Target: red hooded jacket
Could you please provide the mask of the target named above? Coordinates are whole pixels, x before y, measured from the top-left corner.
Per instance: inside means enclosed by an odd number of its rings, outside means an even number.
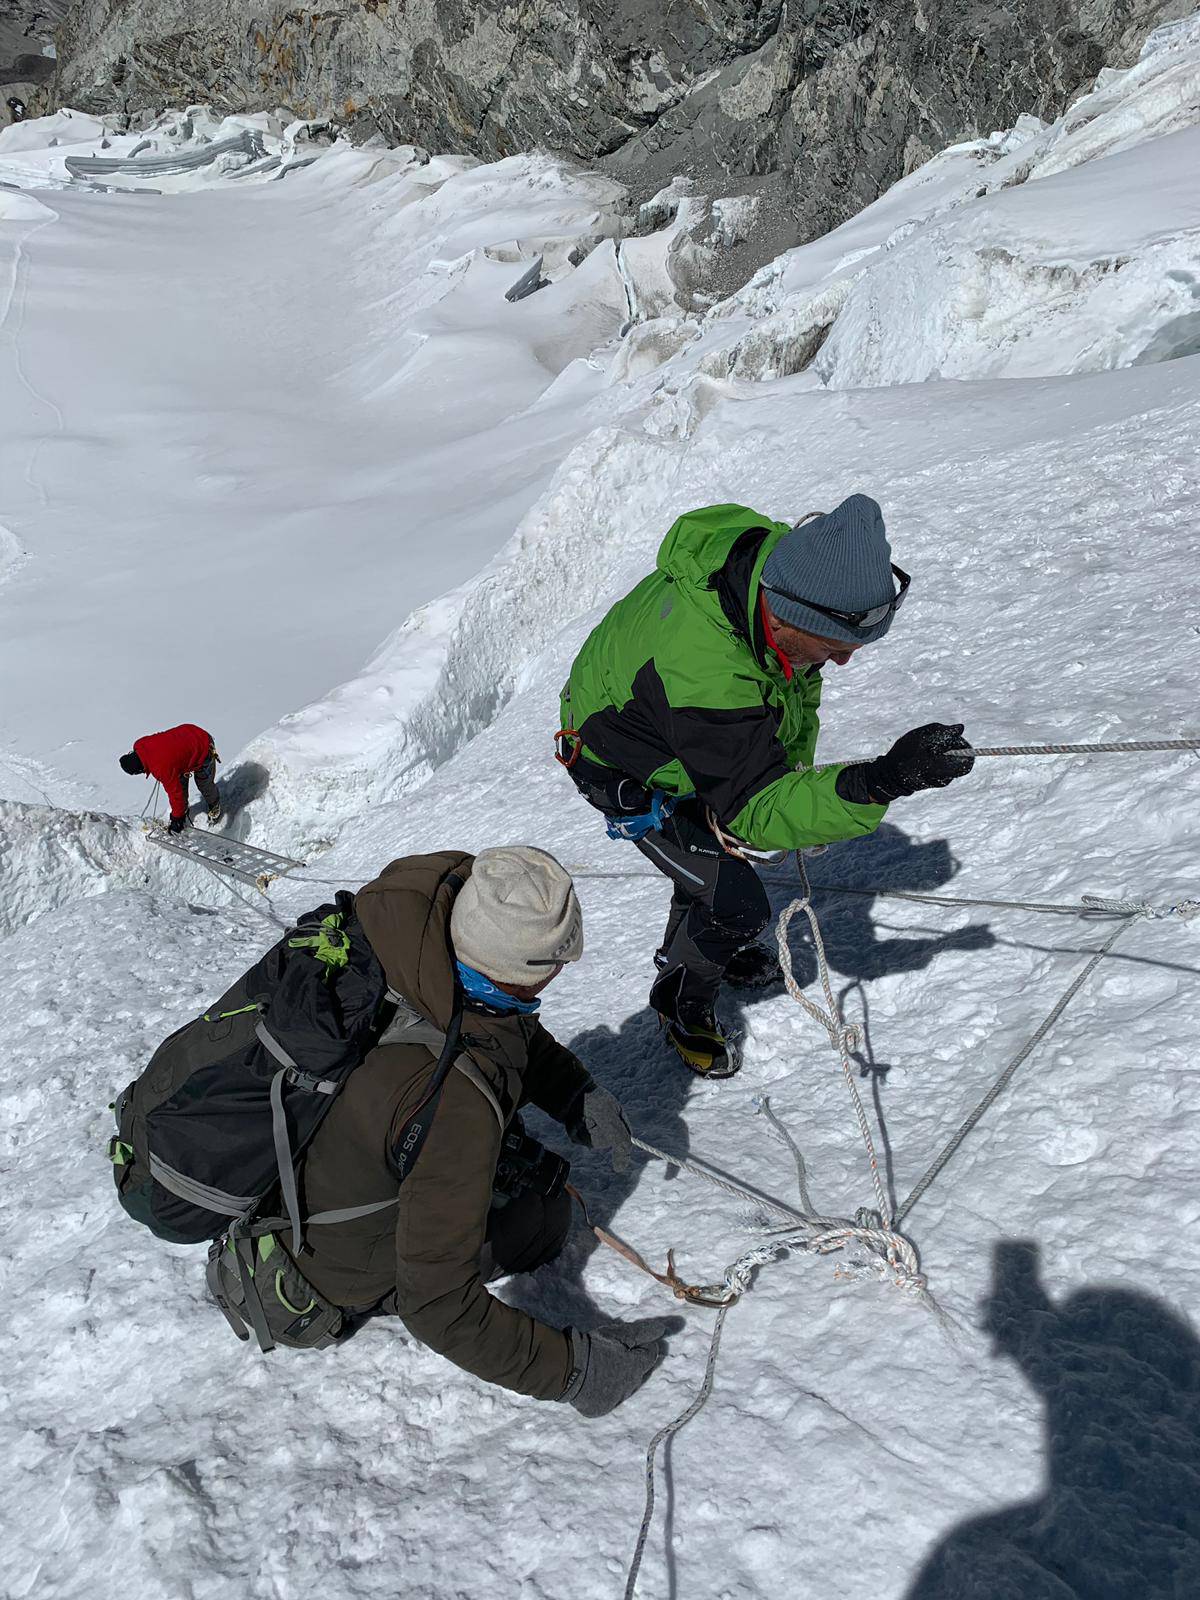
[[[173,818],[183,816],[187,808],[183,779],[205,764],[213,753],[214,743],[211,735],[197,725],[182,724],[167,730],[140,738],[133,744],[133,750],[150,776],[162,783],[167,796]]]

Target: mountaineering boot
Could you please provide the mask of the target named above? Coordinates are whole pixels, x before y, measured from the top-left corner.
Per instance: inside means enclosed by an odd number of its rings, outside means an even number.
[[[208,808],[207,814],[209,825],[213,826],[222,820],[224,813],[221,804],[218,802]]]
[[[736,1041],[725,1034],[716,1016],[712,1002],[704,998],[683,996],[681,992],[687,978],[686,970],[678,967],[656,979],[649,996],[651,1007],[658,1012],[669,1043],[689,1069],[705,1078],[720,1079],[733,1076],[741,1067],[741,1054]]]
[[[756,941],[743,947],[734,954],[726,967],[724,977],[731,986],[739,988],[753,988],[766,987],[782,981],[782,972],[777,951]]]
[[[736,1041],[724,1034],[712,1008],[686,1007],[684,1017],[670,1017],[660,1012],[667,1039],[685,1065],[703,1078],[720,1079],[732,1077],[741,1067],[741,1053]]]

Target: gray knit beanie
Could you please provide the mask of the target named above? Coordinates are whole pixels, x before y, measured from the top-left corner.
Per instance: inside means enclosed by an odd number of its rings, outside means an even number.
[[[861,611],[887,602],[896,592],[896,581],[891,570],[891,552],[879,504],[867,495],[855,494],[827,513],[797,525],[780,539],[763,566],[761,584],[772,610],[784,623],[809,633],[858,645],[884,637],[891,625],[894,612],[873,628],[854,629],[804,604],[805,600],[846,612]]]
[[[548,976],[556,964],[577,961],[583,953],[582,915],[570,875],[552,855],[533,846],[511,846],[486,849],[475,856],[471,874],[454,902],[451,917],[451,937],[457,959],[499,983],[534,985]]]

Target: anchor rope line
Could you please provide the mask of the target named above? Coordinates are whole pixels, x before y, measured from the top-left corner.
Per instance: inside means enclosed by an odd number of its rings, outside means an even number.
[[[228,877],[202,855],[196,855],[185,858],[202,866],[236,899],[277,928],[287,932],[293,924],[282,920],[272,911],[244,897],[234,886]],[[264,891],[260,891],[265,899],[270,902]]]
[[[1037,744],[981,747],[971,747],[970,753],[975,757],[1014,757],[1083,754],[1140,753],[1200,750],[1200,739],[1182,738],[1166,740],[1159,740]],[[858,757],[819,765],[811,770],[824,771],[836,766],[849,766],[865,764],[876,757]]]
[[[915,903],[967,907],[1022,910],[1030,912],[1099,918],[1112,915],[1124,915],[1128,913],[1108,909],[1108,904],[1092,906],[1084,900],[1079,903],[1023,901],[994,898],[941,895],[894,889],[863,887],[821,882],[812,885],[814,892],[845,894],[869,898],[878,897],[903,900]]]
[[[1148,914],[1143,909],[1127,913],[1076,976],[1042,1023],[1015,1054],[977,1104],[963,1121],[896,1211],[897,1224],[905,1218],[952,1159],[962,1144],[989,1109],[1003,1093],[1025,1060],[1048,1033],[1099,964],[1133,923]]]
[[[757,1102],[756,1108],[765,1118],[792,1155],[796,1167],[797,1185],[804,1211],[811,1215],[816,1210],[807,1183],[807,1164],[800,1148],[790,1131],[773,1110],[768,1095],[763,1095]]]
[[[811,889],[802,857],[797,857],[804,893],[779,916],[776,934],[787,991],[825,1031],[839,1061],[867,1157],[876,1207],[860,1209],[853,1219],[815,1215],[780,1202],[691,1158],[676,1158],[634,1136],[633,1143],[649,1155],[692,1172],[728,1192],[749,1199],[787,1219],[788,1226],[769,1241],[752,1247],[727,1268],[720,1284],[675,1287],[678,1296],[718,1304],[732,1303],[744,1292],[754,1268],[774,1260],[793,1247],[822,1255],[860,1243],[874,1256],[877,1269],[899,1287],[918,1295],[936,1311],[913,1244],[896,1230],[867,1115],[856,1084],[850,1053],[861,1040],[860,1028],[844,1022],[833,989],[821,929],[811,903]],[[794,915],[803,910],[810,923],[826,1009],[809,1000],[795,980],[787,934]],[[672,1261],[667,1276],[650,1273],[662,1282],[675,1277]]]
[[[648,1445],[645,1466],[645,1507],[627,1577],[624,1600],[633,1600],[655,1507],[655,1469],[658,1449],[696,1416],[711,1396],[726,1313],[748,1289],[754,1270],[795,1248],[822,1255],[861,1242],[875,1255],[877,1268],[890,1272],[895,1285],[916,1292],[952,1338],[956,1324],[929,1292],[915,1250],[898,1228],[1010,1083],[1023,1063],[1054,1026],[1091,975],[1135,921],[1176,915],[1185,920],[1200,914],[1200,901],[1182,901],[1162,909],[1140,901],[1083,896],[1079,907],[1020,904],[1020,908],[1109,915],[1120,918],[1027,1041],[1019,1049],[932,1162],[902,1204],[890,1212],[862,1102],[853,1079],[848,1053],[857,1043],[858,1029],[845,1023],[833,993],[820,927],[810,901],[813,892],[801,854],[796,852],[803,894],[785,909],[776,925],[780,956],[788,991],[826,1032],[840,1059],[868,1156],[879,1212],[859,1210],[854,1221],[813,1216],[804,1159],[798,1145],[763,1096],[758,1107],[793,1153],[804,1210],[789,1206],[694,1158],[674,1157],[634,1136],[633,1143],[645,1153],[690,1172],[717,1187],[789,1219],[788,1226],[775,1230],[775,1236],[750,1248],[726,1269],[721,1285],[683,1286],[675,1272],[673,1255],[668,1253],[668,1274],[654,1273],[639,1256],[636,1263],[659,1281],[671,1286],[680,1298],[718,1307],[701,1388],[683,1412],[656,1432]],[[826,1009],[807,999],[795,982],[786,935],[791,919],[804,910],[812,930]],[[631,1260],[637,1253],[609,1240]]]
[[[692,1420],[707,1402],[713,1386],[721,1337],[729,1304],[725,1304],[718,1310],[711,1339],[703,1383],[697,1394],[681,1414],[658,1430],[651,1439],[647,1449],[644,1473],[645,1489],[645,1506],[625,1585],[624,1600],[633,1600],[655,1507],[655,1466],[658,1448]]]

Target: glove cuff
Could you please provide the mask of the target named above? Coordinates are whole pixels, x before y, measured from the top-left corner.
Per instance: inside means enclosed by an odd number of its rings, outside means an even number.
[[[565,1389],[558,1398],[559,1402],[570,1403],[577,1397],[587,1377],[590,1353],[590,1339],[588,1335],[573,1328],[563,1330],[570,1343],[571,1370]]]
[[[587,1098],[596,1088],[595,1081],[588,1075],[586,1082],[575,1091],[561,1113],[559,1120],[574,1143],[587,1143],[584,1126],[584,1109]]]
[[[888,805],[899,796],[883,780],[877,769],[877,763],[873,761],[844,766],[838,774],[835,783],[835,794],[846,803],[861,805]]]

